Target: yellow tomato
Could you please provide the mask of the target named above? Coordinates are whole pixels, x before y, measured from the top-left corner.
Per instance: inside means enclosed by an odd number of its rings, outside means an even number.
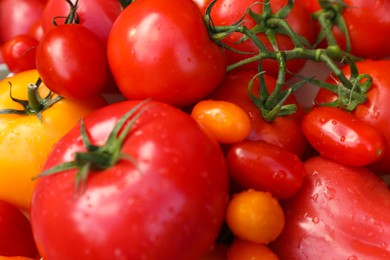
[[[284,213],[279,201],[268,192],[258,191],[251,189],[235,194],[229,202],[226,214],[226,222],[235,236],[241,239],[255,243],[264,243],[266,244],[276,239],[282,231],[285,222]]]
[[[229,248],[227,252],[227,260],[278,260],[278,257],[267,245],[246,241],[236,238],[233,242]]]
[[[41,167],[54,144],[78,122],[85,115],[98,108],[107,104],[104,98],[99,96],[92,99],[77,101],[62,99],[52,105],[41,113],[41,119],[35,114],[25,114],[5,113],[7,109],[11,109],[24,110],[23,106],[12,99],[27,100],[27,88],[30,83],[35,83],[39,77],[37,70],[31,70],[16,74],[12,77],[3,79],[0,83],[0,193],[0,199],[8,202],[23,210],[28,210],[30,205],[32,194],[36,182],[31,179],[40,173]],[[38,89],[40,94],[43,98],[47,97],[49,90],[42,84]],[[10,85],[12,86],[11,90],[12,98],[10,96]]]
[[[0,260],[35,260],[32,258],[20,256],[0,256]]]

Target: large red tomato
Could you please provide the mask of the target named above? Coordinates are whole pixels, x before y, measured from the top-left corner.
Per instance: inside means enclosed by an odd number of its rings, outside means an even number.
[[[228,197],[228,182],[226,165],[221,148],[211,140],[191,117],[178,109],[163,103],[152,101],[142,104],[137,101],[125,101],[107,106],[88,115],[85,119],[86,134],[90,142],[90,150],[96,154],[105,143],[114,126],[124,114],[135,108],[137,104],[142,106],[129,120],[136,119],[135,123],[126,125],[118,130],[124,141],[120,150],[115,150],[112,144],[101,154],[100,163],[112,153],[121,152],[122,156],[114,165],[103,170],[97,170],[97,165],[92,164],[82,193],[75,191],[75,178],[84,178],[73,169],[42,177],[38,183],[34,193],[31,211],[31,217],[33,232],[38,248],[44,259],[190,259],[196,260],[209,251],[221,227]],[[79,166],[84,165],[86,148],[80,135],[80,124],[65,136],[53,149],[44,166],[45,170],[62,163],[78,158]],[[130,127],[130,131],[126,134],[124,127]]]
[[[210,39],[199,8],[192,0],[183,0],[179,3],[175,0],[137,0],[131,4],[123,11],[114,24],[110,33],[108,45],[108,60],[115,79],[121,92],[127,99],[139,99],[150,98],[180,107],[194,104],[212,92],[224,77],[226,68],[225,57],[222,49]]]
[[[390,259],[390,192],[387,186],[374,174],[366,168],[346,166],[322,157],[315,157],[305,162],[305,166],[307,174],[302,186],[298,192],[283,205],[286,218],[285,226],[280,236],[271,244],[281,260],[324,259]]]

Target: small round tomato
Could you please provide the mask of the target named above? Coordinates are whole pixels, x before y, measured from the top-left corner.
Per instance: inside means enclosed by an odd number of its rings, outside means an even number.
[[[21,34],[7,41],[3,44],[2,51],[4,61],[8,68],[10,72],[15,73],[27,70],[35,69],[36,67],[35,63],[36,53],[36,49],[38,45],[38,41],[30,35],[26,34]]]
[[[241,192],[233,194],[233,195],[228,205],[226,215],[226,222],[235,236],[241,239],[255,243],[268,243],[276,239],[282,231],[285,222],[283,210],[277,199],[272,196],[269,192],[257,191],[252,189],[248,189]]]
[[[276,260],[280,259],[277,256],[267,245],[259,243],[255,243],[248,241],[243,240],[236,238],[233,242],[228,249],[227,260],[252,260],[256,259],[260,260]]]
[[[192,110],[191,116],[213,134],[220,143],[235,143],[243,140],[248,137],[251,129],[251,125],[249,117],[245,111],[234,103],[225,101],[203,100],[195,105]]]
[[[192,0],[182,0],[179,5],[176,0],[144,0],[135,1],[125,8],[114,24],[109,36],[108,47],[108,58],[111,70],[121,92],[127,99],[144,99],[149,98],[171,104],[178,107],[183,107],[192,105],[204,98],[213,91],[222,80],[225,75],[226,63],[224,51],[210,39],[199,8]]]
[[[280,199],[286,199],[291,197],[298,191],[302,184],[305,174],[305,170],[302,162],[299,157],[286,149],[281,148],[275,145],[267,143],[263,141],[246,141],[233,144],[229,149],[226,156],[227,163],[229,172],[233,179],[243,187],[247,189],[252,188],[258,190],[270,192],[274,197]]]
[[[67,98],[74,99],[85,99],[101,93],[107,79],[108,66],[105,49],[103,45],[95,34],[84,26],[77,24],[63,24],[57,26],[46,33],[39,42],[36,53],[36,66],[42,80],[49,89],[58,94]]]
[[[363,166],[372,163],[381,159],[385,152],[387,147],[387,142],[383,134],[377,129],[365,123],[352,114],[339,108],[324,106],[313,108],[302,120],[302,126],[303,132],[311,145],[323,156],[344,164],[356,166]]]
[[[35,258],[38,256],[38,251],[33,238],[30,222],[24,213],[12,205],[4,201],[0,200],[0,260],[2,256],[6,256],[11,257],[19,256]]]
[[[32,193],[37,182],[32,180],[33,177],[39,174],[42,166],[53,145],[85,115],[98,108],[106,105],[106,101],[99,96],[81,101],[73,101],[66,99],[62,99],[54,103],[38,114],[36,112],[27,110],[27,115],[24,110],[24,106],[10,98],[10,92],[13,98],[27,100],[28,96],[28,86],[35,83],[39,76],[37,70],[30,70],[15,74],[14,76],[3,79],[0,83],[0,170],[0,199],[8,202],[24,210],[30,209]],[[48,97],[48,90],[42,83],[37,90],[41,97]],[[16,110],[13,114],[6,109],[11,109]],[[55,95],[46,101],[51,101],[55,99]]]

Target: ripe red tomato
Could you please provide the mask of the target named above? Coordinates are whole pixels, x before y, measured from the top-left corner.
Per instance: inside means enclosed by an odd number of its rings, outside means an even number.
[[[231,25],[239,21],[246,12],[249,7],[256,13],[262,13],[263,3],[256,0],[243,0],[239,1],[233,0],[217,0],[212,8],[211,17],[214,25],[219,26],[224,26]],[[295,32],[306,38],[309,42],[313,43],[315,38],[314,29],[314,24],[308,12],[299,3],[295,3],[286,20]],[[259,50],[251,40],[246,40],[238,45],[237,43],[244,34],[238,33],[232,33],[221,42],[244,53],[258,53]],[[279,50],[289,50],[294,48],[294,44],[289,37],[281,34],[276,34],[276,39]],[[278,64],[275,60],[267,59],[263,61],[263,70],[267,73],[275,77],[277,76],[279,68]],[[244,54],[226,50],[229,64],[235,63],[246,58],[253,56],[253,54]],[[295,59],[287,62],[287,71],[296,72],[300,71],[305,64],[305,60],[301,59]],[[288,0],[273,0],[265,2],[271,6],[273,14],[287,4]],[[242,25],[250,29],[256,25],[256,21],[247,14],[243,20]],[[271,43],[267,38],[265,33],[258,33],[257,36],[264,44],[268,50],[274,50]],[[257,70],[257,61],[239,68],[242,69],[248,69]]]
[[[351,53],[357,56],[369,59],[380,59],[390,56],[390,51],[389,47],[390,43],[390,38],[384,36],[390,34],[390,16],[388,15],[390,11],[390,1],[364,0],[344,0],[345,8],[342,13],[344,19],[349,33],[351,46]],[[310,12],[314,12],[320,9],[320,7],[317,0],[296,0],[296,2],[305,5]],[[332,31],[338,43],[343,50],[346,46],[346,38],[338,28],[334,27]],[[337,3],[338,1],[333,1]]]
[[[383,134],[377,129],[363,122],[350,113],[338,108],[326,106],[321,106],[313,109],[306,114],[302,121],[302,126],[303,132],[311,145],[323,156],[344,164],[356,166],[363,166],[372,163],[381,159],[385,152],[387,147],[387,142]]]
[[[301,122],[304,112],[297,103],[293,94],[287,99],[286,104],[297,104],[298,108],[296,113],[285,116],[279,116],[274,122],[268,122],[264,120],[261,114],[260,108],[253,103],[248,94],[248,82],[256,75],[256,71],[233,71],[228,73],[223,81],[218,87],[210,96],[211,99],[229,101],[236,104],[245,110],[248,114],[251,121],[251,132],[246,140],[255,141],[261,140],[278,146],[288,150],[300,157],[303,156],[307,148],[307,142],[301,130]],[[275,88],[276,79],[268,75],[264,75],[266,86],[270,92]],[[259,84],[257,78],[251,91],[255,96],[259,96]]]
[[[40,19],[42,12],[43,14],[44,4],[41,0],[0,0],[0,43],[4,43],[4,42],[9,40],[20,34],[27,34],[32,26],[36,21]]]
[[[31,227],[30,223],[27,217],[18,209],[12,205],[4,201],[0,200],[0,256],[19,256],[30,257],[36,259],[38,256],[38,251],[33,238]]]
[[[46,33],[39,42],[36,52],[36,66],[42,80],[49,89],[58,94],[64,97],[72,99],[85,99],[100,94],[107,80],[108,65],[104,46],[95,34],[84,26],[77,24],[63,24],[57,26]]]
[[[375,61],[371,60],[367,60],[356,63],[359,74],[369,74],[373,79],[373,84],[367,93],[367,101],[363,104],[358,105],[353,114],[360,120],[378,129],[385,137],[387,141],[386,151],[381,159],[368,167],[378,174],[389,174],[390,172],[390,122],[390,108],[389,110],[388,105],[390,94],[390,77],[388,71],[390,64],[390,60],[379,60]],[[323,88],[322,87],[315,98],[315,103],[318,104],[334,101],[337,97],[337,95]],[[350,70],[349,66],[345,66],[341,68],[343,72],[348,78],[350,75]],[[335,76],[330,76],[327,80],[332,83],[342,84],[339,82],[335,82]]]
[[[382,259],[390,259],[390,213],[390,192],[387,186],[374,174],[366,168],[347,166],[322,157],[315,157],[305,162],[305,166],[307,174],[302,187],[293,197],[284,204],[284,210],[286,217],[285,227],[276,241],[271,243],[273,249],[280,259]]]
[[[222,224],[228,197],[228,178],[224,156],[219,146],[212,142],[195,121],[189,115],[174,107],[154,101],[150,101],[142,105],[139,116],[126,135],[120,152],[124,154],[115,165],[104,170],[91,170],[88,175],[83,194],[75,193],[75,184],[76,170],[68,170],[40,178],[34,193],[31,210],[31,218],[35,240],[44,259],[191,259],[195,260],[208,253],[214,243]],[[103,146],[118,119],[141,102],[137,101],[123,101],[99,109],[85,117],[85,127],[92,145]],[[73,160],[76,154],[87,151],[80,134],[79,124],[54,146],[43,168],[48,169],[56,165]]]
[[[112,72],[120,90],[127,99],[141,99],[150,98],[181,107],[194,104],[212,92],[224,77],[226,68],[225,57],[222,49],[210,39],[199,8],[192,0],[182,0],[179,5],[176,0],[140,0],[132,3],[123,11],[114,24],[110,33],[108,45],[108,59]]]
[[[7,41],[3,44],[2,51],[4,61],[7,66],[8,70],[13,73],[17,73],[23,71],[34,69],[36,68],[35,60],[36,54],[36,50],[38,43],[36,39],[31,36],[27,34],[21,34]]]
[[[286,199],[294,195],[300,189],[305,173],[303,163],[296,155],[287,150],[272,144],[267,143],[263,141],[246,141],[233,144],[228,151],[226,158],[229,172],[233,179],[247,189],[252,188],[257,190],[270,192],[275,198],[282,199]]]
[[[79,18],[79,23],[94,32],[102,42],[106,48],[109,33],[114,22],[123,9],[119,0],[84,0],[82,1],[78,1],[77,14]],[[43,31],[46,32],[53,28],[53,18],[58,17],[65,17],[69,14],[70,5],[65,0],[48,0],[43,11],[41,19],[42,23]],[[65,19],[60,18],[55,20],[57,24],[61,24],[65,22]],[[75,4],[74,0],[71,2]]]

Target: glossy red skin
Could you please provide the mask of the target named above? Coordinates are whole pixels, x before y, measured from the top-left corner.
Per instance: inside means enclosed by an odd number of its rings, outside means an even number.
[[[283,231],[276,241],[271,244],[274,251],[282,259],[390,259],[390,214],[390,192],[387,186],[373,173],[366,168],[360,167],[345,166],[323,157],[315,157],[305,162],[307,175],[301,188],[295,196],[283,205],[286,216],[286,223]]]
[[[255,0],[218,0],[212,8],[211,15],[213,22],[216,26],[224,26],[231,25],[238,21],[246,11],[248,7],[252,5],[252,10],[258,13],[262,13],[262,3]],[[305,37],[309,42],[313,43],[315,38],[314,29],[314,24],[310,15],[302,5],[296,3],[289,14],[286,19],[295,32]],[[233,33],[222,41],[229,46],[244,52],[257,53],[259,49],[249,39],[240,44],[235,44],[243,35],[239,33]],[[263,65],[262,69],[272,76],[276,77],[278,73],[278,64],[275,60],[263,60]],[[294,45],[288,37],[280,34],[276,36],[279,50],[289,50],[294,48]],[[301,70],[305,63],[303,59],[288,60],[287,66],[287,70],[295,73]],[[252,56],[226,50],[229,65]],[[275,12],[287,4],[287,0],[271,0],[270,2],[273,12]],[[273,50],[273,47],[263,32],[257,36],[269,50]],[[257,23],[247,14],[244,20],[243,25],[249,28],[253,28]],[[257,62],[255,62],[238,68],[240,69],[248,69],[257,70]]]
[[[0,0],[0,43],[4,43],[4,42],[9,40],[20,34],[27,34],[31,27],[36,21],[40,19],[42,12],[43,14],[44,4],[41,0]]]
[[[105,49],[101,42],[94,33],[82,25],[76,24],[64,24],[58,26],[47,32],[39,42],[36,53],[36,66],[42,80],[49,89],[58,94],[67,98],[74,99],[84,99],[99,94],[105,85],[107,78],[108,64]]]
[[[150,102],[125,141],[122,151],[132,157],[138,163],[136,168],[134,164],[126,160],[119,161],[114,167],[101,172],[90,172],[85,191],[81,196],[75,198],[74,178],[76,172],[72,170],[42,178],[38,184],[33,197],[31,216],[34,235],[40,251],[44,259],[198,259],[209,251],[217,235],[223,221],[228,197],[228,176],[223,154],[219,146],[212,142],[195,121],[183,112],[166,104],[155,102]],[[109,106],[92,113],[84,119],[92,144],[103,144],[117,119],[134,106],[138,101],[124,101]],[[79,126],[77,126],[55,146],[44,167],[45,169],[62,162],[70,160],[76,151],[83,151]]]
[[[248,84],[251,79],[256,73],[253,71],[234,71],[227,74],[224,80],[214,92],[208,97],[217,100],[223,100],[232,102],[238,105],[246,111],[250,118],[252,126],[251,132],[246,140],[253,141],[261,140],[273,144],[290,151],[300,157],[304,155],[308,146],[301,129],[301,122],[304,112],[299,105],[297,112],[291,115],[278,117],[276,120],[270,123],[264,120],[258,107],[253,104],[248,94]],[[276,79],[268,75],[264,75],[266,84],[269,91],[271,91],[275,88]],[[256,80],[252,89],[254,95],[258,96],[259,85],[257,80]],[[294,95],[291,95],[285,104],[298,104]]]
[[[31,36],[27,34],[21,34],[5,42],[2,48],[2,52],[4,61],[7,66],[8,70],[13,73],[17,73],[19,72],[36,68],[35,62],[36,50],[38,43],[36,39]]]
[[[370,165],[370,169],[379,174],[389,174],[390,172],[390,123],[390,111],[388,107],[390,92],[390,78],[388,72],[388,68],[390,65],[390,61],[384,60],[373,61],[371,60],[367,60],[356,63],[360,74],[366,73],[372,76],[374,82],[371,88],[367,93],[367,102],[364,103],[357,106],[353,113],[357,118],[381,131],[387,141],[387,146],[386,151],[381,159],[377,162]],[[332,101],[338,96],[329,91],[321,88],[320,90],[315,98],[315,103],[319,104]],[[350,71],[348,66],[342,68],[342,71],[349,77]],[[334,83],[334,77],[329,77],[327,81]]]
[[[0,200],[0,256],[22,256],[34,258],[34,259],[38,257],[38,251],[33,238],[31,227],[30,223],[27,217],[20,210],[8,203]]]
[[[78,1],[77,13],[79,17],[79,23],[94,32],[102,42],[105,47],[107,44],[108,36],[112,26],[116,19],[123,9],[119,0],[84,0],[82,1]],[[70,8],[69,4],[65,1],[61,0],[48,0],[43,11],[41,20],[42,22],[43,31],[46,32],[54,27],[52,20],[55,17],[63,17],[68,15]],[[55,20],[57,24],[61,24],[65,22],[66,19],[60,18]],[[75,4],[75,0],[71,1]]]
[[[390,39],[384,35],[389,35],[390,31],[390,16],[388,15],[390,11],[390,1],[364,0],[344,0],[343,2],[351,8],[345,8],[343,12],[343,16],[346,22],[351,42],[351,54],[368,59],[380,59],[390,57],[390,50],[388,46],[390,45]],[[295,1],[306,6],[310,13],[319,10],[320,7],[317,0],[297,0]],[[345,49],[345,38],[339,29],[335,28],[333,30],[336,40],[343,49]]]
[[[233,179],[246,189],[252,188],[257,190],[268,191],[275,197],[279,199],[285,199],[289,198],[297,192],[301,186],[305,173],[303,162],[294,154],[287,150],[263,141],[244,141],[232,145],[229,150],[226,157],[229,172]]]
[[[129,99],[144,99],[149,97],[154,100],[161,101],[180,107],[188,106],[194,104],[212,92],[222,80],[225,74],[226,60],[222,49],[210,40],[199,7],[191,0],[180,1],[180,5],[174,0],[143,0],[134,2],[125,9],[114,24],[110,34],[108,46],[108,57],[111,70],[122,94]]]
[[[316,151],[323,156],[331,159],[340,163],[355,166],[362,166],[370,164],[381,159],[387,148],[387,142],[383,134],[377,129],[369,125],[358,119],[352,114],[346,111],[333,107],[323,106],[314,108],[306,114],[302,121],[302,130],[308,141]]]

